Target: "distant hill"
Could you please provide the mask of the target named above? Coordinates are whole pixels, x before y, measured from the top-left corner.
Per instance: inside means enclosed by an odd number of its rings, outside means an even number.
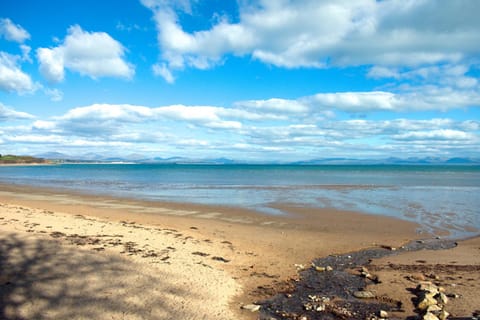
[[[43,164],[48,163],[50,162],[42,158],[38,158],[30,156],[26,156],[6,155],[0,155],[0,165],[3,164]]]
[[[480,165],[480,158],[462,158],[458,157],[452,158],[428,157],[418,158],[420,157],[397,158],[393,157],[380,159],[368,159],[346,158],[323,158],[289,162],[287,161],[248,161],[236,160],[223,157],[221,158],[203,158],[171,157],[147,156],[136,153],[128,154],[124,156],[119,156],[105,155],[94,153],[88,153],[80,155],[69,155],[56,152],[49,152],[37,155],[37,157],[50,160],[61,163],[74,163],[78,162],[85,163],[120,163],[118,162],[133,163],[162,164],[202,164],[209,165],[256,164],[300,165]]]

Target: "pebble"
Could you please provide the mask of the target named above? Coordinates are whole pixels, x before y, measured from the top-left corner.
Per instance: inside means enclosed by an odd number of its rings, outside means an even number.
[[[389,316],[387,311],[383,310],[380,310],[379,314],[380,318],[388,318],[388,316]]]
[[[315,270],[319,272],[323,272],[327,271],[328,272],[333,271],[333,268],[330,266],[323,267],[317,266],[315,266]]]
[[[432,313],[431,312],[427,312],[423,317],[423,320],[439,320],[439,318]]]
[[[429,307],[437,304],[436,298],[435,300],[432,295],[425,295],[420,301],[417,305],[417,308],[420,310],[427,310],[428,308]]]
[[[439,291],[437,286],[429,282],[423,282],[425,283],[421,283],[418,287],[417,285],[417,290],[426,292],[428,293],[437,294]]]
[[[294,264],[295,268],[296,266],[297,271],[301,271],[305,269],[305,266],[302,264]]]
[[[361,299],[371,299],[375,298],[375,294],[373,292],[369,291],[357,291],[353,293],[354,297]]]
[[[439,292],[439,297],[438,297],[441,303],[445,305],[446,304],[447,304],[449,300],[448,301],[448,297],[445,294],[441,292],[440,294]]]
[[[439,315],[440,316],[438,316],[440,320],[446,320],[450,314],[447,312],[448,311],[442,310]]]
[[[246,304],[248,305],[243,305],[241,308],[245,310],[248,310],[252,312],[256,312],[260,310],[261,306],[260,305],[252,304]]]
[[[426,280],[424,275],[422,274],[413,274],[409,277],[412,279],[418,281],[424,281]]]
[[[432,305],[430,306],[425,310],[428,312],[437,312],[442,311],[442,308],[439,306],[435,304],[436,305]]]

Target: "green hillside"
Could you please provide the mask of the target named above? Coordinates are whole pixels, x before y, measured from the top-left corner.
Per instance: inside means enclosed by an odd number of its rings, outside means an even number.
[[[29,156],[25,156],[7,155],[1,155],[0,153],[0,164],[32,164],[43,163],[47,163],[46,159],[37,158]]]

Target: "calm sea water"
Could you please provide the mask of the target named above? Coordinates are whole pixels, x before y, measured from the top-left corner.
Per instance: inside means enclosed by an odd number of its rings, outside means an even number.
[[[161,201],[185,202],[218,205],[236,206],[258,210],[272,215],[285,214],[273,206],[283,203],[319,207],[329,207],[397,217],[421,223],[425,232],[435,228],[448,231],[455,237],[464,237],[480,233],[480,166],[294,166],[272,165],[159,165],[137,164],[76,164],[74,165],[7,167],[0,167],[0,183],[5,183],[65,188],[89,193]]]

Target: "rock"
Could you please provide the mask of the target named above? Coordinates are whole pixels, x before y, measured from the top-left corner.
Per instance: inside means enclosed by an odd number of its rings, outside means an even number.
[[[248,310],[252,312],[256,312],[260,310],[261,306],[260,305],[252,304],[246,304],[248,305],[243,305],[241,308],[245,310]]]
[[[323,272],[327,270],[326,269],[325,267],[315,266],[315,270],[319,272]]]
[[[439,293],[438,287],[435,285],[429,282],[423,282],[425,283],[421,283],[418,287],[417,285],[417,290],[426,292],[427,293],[435,294]]]
[[[331,266],[323,267],[318,266],[314,266],[315,270],[319,272],[323,272],[327,271],[328,272],[333,271],[333,268]]]
[[[379,315],[380,318],[388,318],[388,312],[383,310],[380,310]]]
[[[423,317],[423,320],[439,320],[439,318],[432,313],[431,312],[427,312]]]
[[[302,264],[295,264],[294,266],[296,267],[297,271],[301,271],[305,269],[305,266]]]
[[[447,311],[443,310],[442,310],[439,315],[438,318],[441,320],[446,320],[450,314]]]
[[[375,294],[373,292],[369,291],[357,291],[353,293],[354,297],[361,299],[371,299],[375,298]]]
[[[417,303],[417,308],[420,310],[427,310],[427,308],[433,305],[436,305],[437,303],[436,299],[430,294],[428,294],[421,297],[420,298],[418,305]]]
[[[438,295],[438,300],[444,305],[446,305],[448,302],[449,301],[447,296],[443,293],[441,291]]]
[[[436,312],[442,311],[442,308],[439,306],[435,304],[436,305],[433,305],[429,306],[426,310],[427,312],[431,312],[435,313]]]
[[[425,281],[425,276],[423,274],[417,273],[419,274],[413,274],[409,277],[413,280],[418,281]]]
[[[392,246],[386,245],[381,245],[381,248],[392,251],[396,251],[397,249],[397,248]]]

